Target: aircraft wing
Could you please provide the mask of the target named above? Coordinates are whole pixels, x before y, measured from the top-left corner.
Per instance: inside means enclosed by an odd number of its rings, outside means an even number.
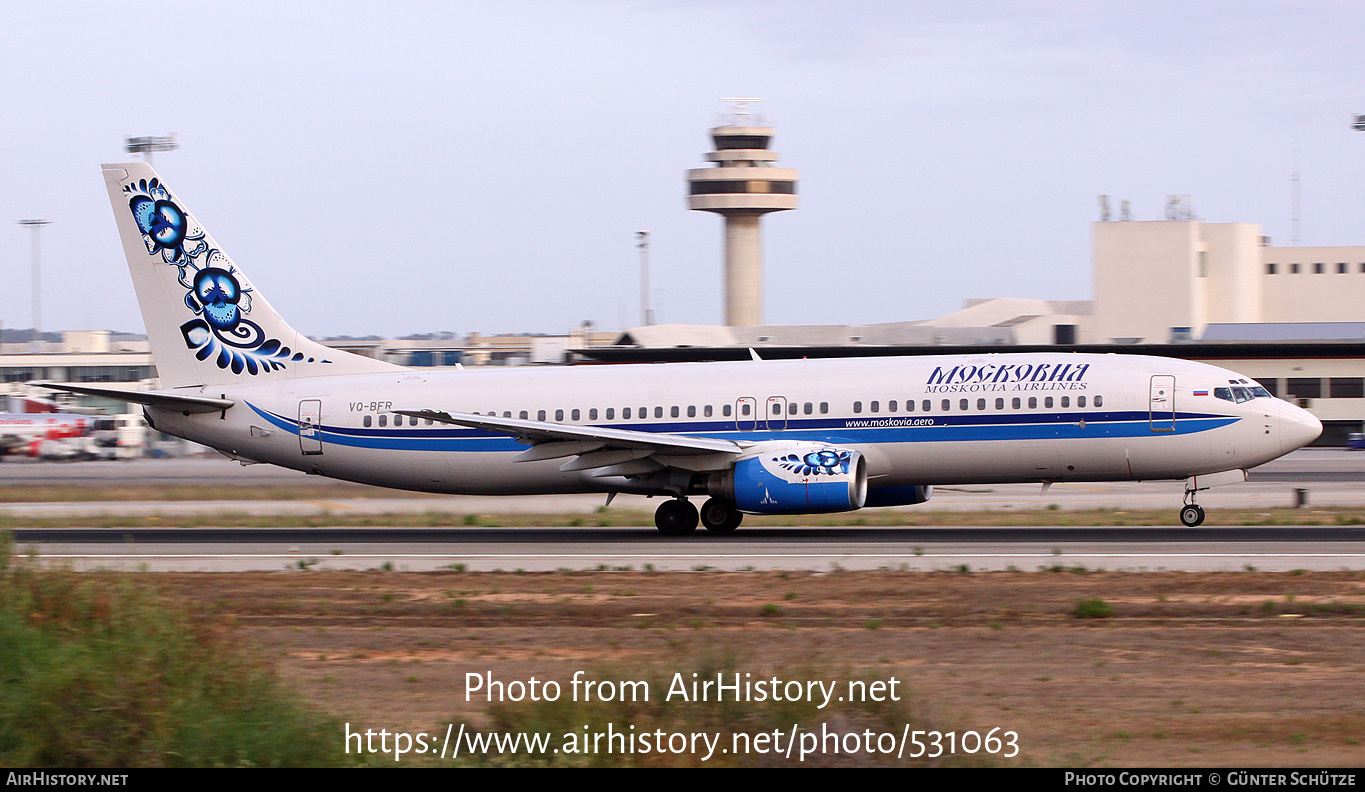
[[[723,439],[574,425],[432,410],[392,410],[397,414],[479,429],[510,436],[533,447],[514,458],[519,462],[575,457],[561,466],[561,471],[594,470],[594,476],[631,475],[672,467],[695,471],[721,470],[727,468],[749,445]]]

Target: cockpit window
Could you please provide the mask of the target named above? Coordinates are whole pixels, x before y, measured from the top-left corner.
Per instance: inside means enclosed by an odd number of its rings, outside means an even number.
[[[1217,398],[1231,402],[1240,403],[1263,397],[1268,398],[1273,398],[1266,388],[1259,386],[1244,387],[1238,386],[1232,387],[1220,387],[1214,388],[1213,395]]]

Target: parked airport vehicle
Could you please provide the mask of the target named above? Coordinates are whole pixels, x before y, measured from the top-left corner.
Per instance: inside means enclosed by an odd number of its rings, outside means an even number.
[[[690,534],[700,521],[713,533],[734,531],[745,513],[803,514],[925,502],[936,484],[1187,479],[1182,522],[1197,526],[1205,516],[1194,495],[1209,486],[1245,480],[1247,470],[1311,442],[1322,430],[1317,419],[1231,371],[1189,361],[1128,355],[1009,354],[533,368],[418,371],[324,347],[291,329],[147,163],[104,165],[105,179],[163,387],[155,392],[130,393],[86,385],[59,386],[64,390],[115,397],[142,404],[153,428],[209,446],[246,463],[265,462],[341,479],[423,491],[484,494],[623,492],[662,496],[655,523],[664,534]],[[708,496],[699,512],[689,498]]]
[[[0,456],[10,455],[38,457],[43,454],[43,443],[59,443],[67,439],[84,438],[95,420],[89,416],[50,412],[0,413]]]

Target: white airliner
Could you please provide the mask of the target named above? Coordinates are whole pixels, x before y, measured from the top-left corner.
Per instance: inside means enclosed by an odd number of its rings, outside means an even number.
[[[441,493],[502,494],[601,492],[666,496],[656,513],[658,530],[670,535],[693,533],[699,520],[717,534],[735,530],[744,513],[803,514],[925,502],[936,484],[1187,479],[1183,523],[1196,526],[1205,518],[1193,495],[1208,486],[1246,479],[1246,470],[1308,444],[1321,433],[1320,421],[1234,372],[1189,361],[1128,355],[1012,354],[422,371],[325,348],[288,326],[146,163],[104,165],[104,176],[164,389],[134,394],[89,386],[61,386],[67,391],[120,397],[141,404],[154,428],[212,447],[243,462],[263,462],[350,481]],[[709,496],[699,512],[688,497]]]

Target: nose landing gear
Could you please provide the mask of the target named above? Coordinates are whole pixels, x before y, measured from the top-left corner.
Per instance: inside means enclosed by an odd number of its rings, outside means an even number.
[[[1180,512],[1180,519],[1183,525],[1187,527],[1195,527],[1200,525],[1204,522],[1206,514],[1204,509],[1194,502],[1195,494],[1196,490],[1187,490],[1185,494],[1185,504]]]

